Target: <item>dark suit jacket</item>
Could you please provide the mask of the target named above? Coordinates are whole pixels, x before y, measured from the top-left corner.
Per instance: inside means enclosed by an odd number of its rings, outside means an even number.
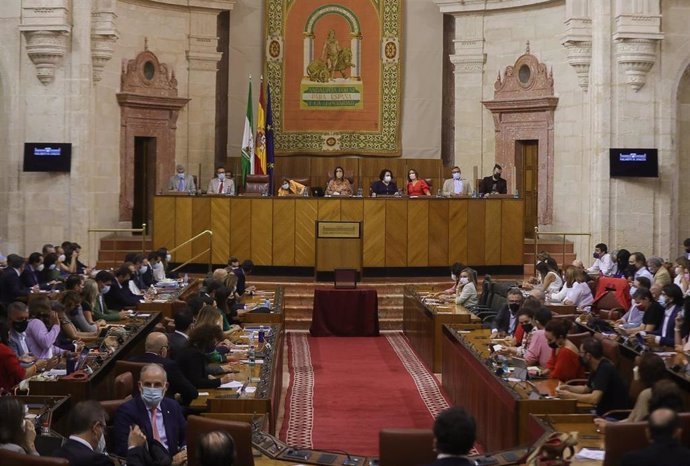
[[[52,453],[52,456],[64,458],[68,460],[71,466],[113,466],[114,463],[112,459],[106,455],[92,451],[84,445],[74,440],[69,439],[59,449]],[[126,460],[128,466],[147,466],[146,455],[146,450],[142,447],[128,449]]]
[[[492,330],[494,328],[501,332],[509,333],[510,318],[511,314],[507,304],[505,304],[498,312],[494,318],[492,326]]]
[[[23,287],[30,288],[36,285],[43,285],[42,281],[42,277],[40,273],[34,269],[30,265],[26,265],[20,277],[20,280]]]
[[[643,449],[626,453],[623,457],[621,463],[622,466],[647,466],[649,465],[660,466],[690,465],[690,449],[683,446],[676,440],[669,440],[667,441],[655,442]]]
[[[129,289],[128,282],[124,282],[121,286],[117,280],[118,279],[113,279],[110,289],[107,294],[104,295],[106,306],[109,310],[115,310],[119,311],[126,307],[135,307],[139,302],[139,297],[135,296]]]
[[[120,406],[114,415],[113,436],[112,434],[113,443],[111,447],[115,455],[127,456],[129,429],[131,425],[138,425],[147,438],[148,442],[154,442],[149,412],[140,397],[137,396]],[[166,433],[169,453],[173,456],[186,446],[186,425],[181,406],[175,401],[165,397],[161,402],[160,407],[162,411]]]
[[[17,300],[18,297],[27,297],[30,291],[27,287],[22,285],[20,278],[15,269],[8,266],[0,276],[0,302],[6,305]]]
[[[671,316],[668,320],[666,328],[666,337],[660,337],[660,344],[666,346],[675,346],[675,334],[674,330],[675,324],[675,319],[678,313],[683,308],[679,305],[675,305]],[[663,316],[661,322],[660,327],[649,333],[655,335],[662,336]]]
[[[135,355],[129,358],[129,361],[145,363],[154,363],[162,365],[166,372],[169,384],[169,388],[166,394],[172,397],[176,394],[180,394],[182,405],[189,405],[193,399],[198,398],[198,393],[196,389],[188,379],[184,375],[175,361],[165,358],[153,353],[145,353],[140,355]]]
[[[182,349],[186,347],[188,343],[188,339],[181,335],[177,333],[168,333],[169,352],[169,357],[175,360],[180,353]]]
[[[449,458],[438,459],[428,466],[474,466],[475,462],[468,459],[464,457],[447,457]]]
[[[206,355],[194,347],[187,346],[180,351],[177,356],[177,363],[184,374],[197,389],[208,388],[218,388],[221,380],[217,379],[212,380],[208,379],[207,364]]]
[[[241,267],[236,268],[238,269],[233,269],[233,273],[237,276],[237,281],[236,292],[239,296],[243,295],[246,289],[246,275]]]
[[[493,176],[487,176],[482,179],[479,190],[481,194],[492,193],[492,186],[494,182]],[[496,181],[497,187],[497,192],[500,194],[507,194],[507,184],[506,179],[500,178]]]

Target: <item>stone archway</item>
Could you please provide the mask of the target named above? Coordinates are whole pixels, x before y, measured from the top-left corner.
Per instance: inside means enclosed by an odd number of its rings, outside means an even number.
[[[135,177],[134,169],[135,149],[135,138],[155,138],[155,193],[161,192],[166,187],[166,178],[174,173],[177,119],[180,111],[191,99],[178,97],[177,82],[174,71],[170,71],[167,65],[159,62],[157,56],[146,48],[143,52],[139,53],[136,58],[128,61],[121,71],[121,92],[116,95],[121,111],[119,221],[131,221],[134,207]]]

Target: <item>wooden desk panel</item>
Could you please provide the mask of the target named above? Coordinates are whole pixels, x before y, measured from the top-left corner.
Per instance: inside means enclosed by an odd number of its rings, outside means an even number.
[[[522,265],[523,244],[522,229],[507,226],[520,224],[525,203],[521,199],[503,198],[478,199],[460,198],[449,199],[432,197],[423,199],[391,198],[253,198],[213,196],[198,197],[161,195],[154,198],[153,244],[173,248],[205,229],[213,230],[213,263],[225,263],[229,255],[250,258],[258,265],[313,267],[315,258],[314,225],[316,220],[363,220],[363,254],[365,267],[412,267],[443,266],[458,261],[474,266]],[[201,239],[198,244],[188,245],[175,253],[173,260],[178,263],[187,260],[209,247]],[[203,255],[193,261],[200,264],[207,263]]]

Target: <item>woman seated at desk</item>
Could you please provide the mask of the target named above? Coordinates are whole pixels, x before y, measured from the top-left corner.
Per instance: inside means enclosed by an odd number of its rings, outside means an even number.
[[[212,324],[202,324],[197,326],[190,332],[188,346],[181,349],[177,357],[177,362],[181,370],[187,378],[197,389],[210,388],[217,388],[222,384],[228,383],[233,380],[231,375],[224,375],[219,378],[210,379],[207,369],[207,354],[213,351],[223,338],[222,330],[216,325]]]
[[[567,319],[553,319],[545,326],[545,336],[548,342],[548,346],[554,350],[550,359],[547,365],[548,372],[548,376],[553,379],[557,379],[563,382],[584,377],[586,373],[580,362],[579,355],[579,350],[567,337],[569,331],[572,324]]]
[[[0,398],[0,449],[8,450],[13,452],[38,456],[39,454],[35,446],[36,433],[34,423],[30,420],[25,418],[25,406],[23,402],[13,397],[5,396]]]
[[[473,308],[478,305],[478,301],[476,271],[468,267],[461,271],[457,286],[455,302],[457,305],[461,305],[469,309]]]
[[[352,186],[349,180],[344,177],[344,171],[342,167],[339,166],[335,168],[333,178],[329,181],[327,185],[325,194],[328,196],[353,196],[353,191]]]
[[[575,267],[571,266],[566,269],[565,276],[565,283],[559,292],[551,294],[551,300],[554,302],[561,302],[567,305],[573,305],[579,308],[588,310],[593,302],[593,298],[591,290],[586,282],[584,272]]]
[[[548,309],[541,307],[538,310],[534,311],[528,307],[522,307],[517,316],[518,323],[522,328],[524,334],[521,346],[505,347],[498,353],[516,356],[525,359],[526,363],[531,366],[539,366],[544,375],[547,371],[546,367],[553,354],[553,349],[549,347],[545,334],[544,328],[551,319],[552,315]]]
[[[295,181],[288,178],[284,177],[278,190],[277,195],[281,197],[284,196],[299,195],[303,195],[307,187]]]
[[[445,294],[449,294],[456,295],[462,269],[463,270],[465,268],[463,264],[459,262],[456,262],[451,265],[450,272],[451,272],[450,276],[453,283],[451,287],[436,294],[438,296]]]
[[[398,194],[398,188],[396,184],[393,180],[392,173],[389,169],[383,169],[379,175],[379,181],[374,182],[371,186],[371,194],[374,198],[377,195],[394,195]]]
[[[7,323],[0,321],[0,394],[12,391],[22,380],[32,377],[38,373],[48,369],[52,369],[58,362],[58,358],[48,359],[39,359],[27,367],[22,367],[19,359],[9,344],[9,329]],[[32,355],[24,355],[23,361],[27,360]],[[5,442],[0,438],[0,443]],[[0,399],[5,399],[1,396]],[[0,414],[0,421],[2,416]]]
[[[536,288],[541,288],[545,294],[551,294],[558,293],[563,285],[563,281],[558,272],[558,266],[555,260],[550,257],[545,257],[544,260],[540,260],[535,267],[539,275],[539,282],[535,284],[533,283],[524,283],[522,288],[529,290]]]
[[[425,180],[419,178],[417,171],[413,169],[409,169],[408,175],[407,192],[408,196],[430,196],[431,194],[430,189],[428,185]]]

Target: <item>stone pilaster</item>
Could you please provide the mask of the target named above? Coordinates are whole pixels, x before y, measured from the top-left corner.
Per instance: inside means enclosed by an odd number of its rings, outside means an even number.
[[[96,0],[92,11],[91,38],[92,75],[94,83],[102,80],[102,73],[106,65],[113,56],[115,45],[119,37],[115,24],[117,17],[116,10],[117,0]]]
[[[568,62],[574,69],[578,77],[578,84],[586,93],[589,87],[589,74],[592,58],[592,23],[589,11],[590,9],[590,0],[568,0],[566,4],[566,17],[565,21],[566,33],[561,43],[568,50]]]

